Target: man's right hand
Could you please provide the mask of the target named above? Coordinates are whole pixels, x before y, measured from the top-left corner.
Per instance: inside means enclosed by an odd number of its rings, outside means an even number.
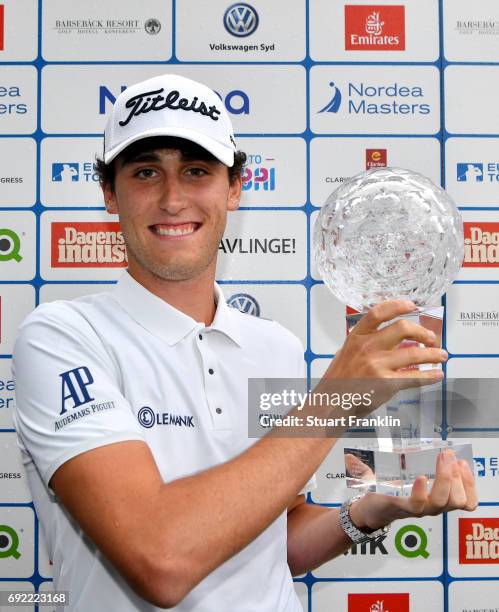
[[[444,377],[440,368],[422,371],[414,367],[424,363],[439,364],[447,361],[447,353],[436,345],[440,342],[435,334],[422,326],[405,319],[400,319],[380,329],[379,326],[401,316],[413,312],[416,308],[413,302],[402,300],[390,300],[377,305],[370,309],[351,331],[343,346],[336,355],[323,378],[348,379],[413,379],[422,380],[421,384],[436,382]],[[425,345],[424,349],[418,346],[398,348],[403,340],[411,340]]]

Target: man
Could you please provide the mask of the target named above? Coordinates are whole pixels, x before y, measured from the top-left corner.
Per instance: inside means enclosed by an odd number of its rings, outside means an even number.
[[[307,505],[302,491],[336,440],[331,438],[281,438],[269,435],[255,443],[247,435],[248,378],[302,377],[303,351],[298,339],[275,322],[258,319],[228,308],[214,280],[218,245],[224,231],[227,212],[237,209],[241,192],[240,161],[228,116],[218,97],[204,85],[175,75],[164,75],[128,88],[117,100],[106,127],[103,165],[99,165],[107,211],[119,215],[130,266],[111,292],[43,305],[32,313],[20,328],[14,354],[17,395],[16,425],[37,511],[54,561],[54,588],[70,591],[70,610],[129,611],[165,608],[194,612],[293,612],[301,610],[290,575],[302,573],[345,551],[361,530],[365,536],[397,518],[432,514],[456,508],[474,509],[477,504],[472,473],[450,453],[440,455],[436,483],[428,496],[424,477],[417,481],[409,500],[370,494],[343,509],[341,527],[339,510]],[[432,346],[436,337],[420,326],[401,321],[378,331],[379,325],[415,308],[411,302],[393,301],[373,308],[357,325],[320,384],[326,389],[335,379],[404,377],[399,369],[419,363],[442,363],[447,354]],[[426,344],[425,348],[396,350],[405,337]]]

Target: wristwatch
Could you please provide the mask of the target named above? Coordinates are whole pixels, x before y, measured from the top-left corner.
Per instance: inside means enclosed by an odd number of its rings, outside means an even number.
[[[362,531],[354,525],[351,519],[349,511],[350,507],[354,502],[363,497],[364,495],[360,494],[344,502],[341,507],[340,512],[340,525],[349,538],[353,541],[354,544],[361,544],[370,541],[387,534],[390,528],[390,524],[382,527],[370,533]]]

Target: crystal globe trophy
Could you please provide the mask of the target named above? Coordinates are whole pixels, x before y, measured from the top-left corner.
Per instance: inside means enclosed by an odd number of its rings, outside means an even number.
[[[457,276],[463,260],[464,246],[462,219],[455,205],[447,193],[421,174],[400,168],[376,168],[357,175],[344,183],[330,195],[318,216],[314,229],[314,249],[317,268],[325,284],[338,299],[356,312],[347,316],[347,329],[351,329],[369,308],[390,298],[412,300],[417,307],[414,312],[404,316],[432,330],[442,340],[443,307],[439,306],[441,298]],[[400,391],[374,413],[376,438],[359,446],[344,449],[347,487],[399,496],[408,496],[417,475],[425,475],[430,486],[434,478],[438,453],[451,446],[459,459],[465,459],[473,472],[473,456],[470,442],[435,440],[437,407],[442,401],[438,383],[428,387],[420,386]],[[418,367],[422,370],[440,366],[426,364]],[[405,340],[399,348],[416,344]]]

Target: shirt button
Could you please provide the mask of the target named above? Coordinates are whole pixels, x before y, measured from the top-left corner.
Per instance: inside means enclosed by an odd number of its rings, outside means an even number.
[[[219,414],[223,413],[222,412],[222,409],[219,407],[216,408],[216,413]]]
[[[214,374],[214,370],[211,368],[210,367],[208,371],[210,375],[213,375]]]
[[[202,340],[203,339],[203,335],[200,333],[198,337],[199,337],[199,340]]]

